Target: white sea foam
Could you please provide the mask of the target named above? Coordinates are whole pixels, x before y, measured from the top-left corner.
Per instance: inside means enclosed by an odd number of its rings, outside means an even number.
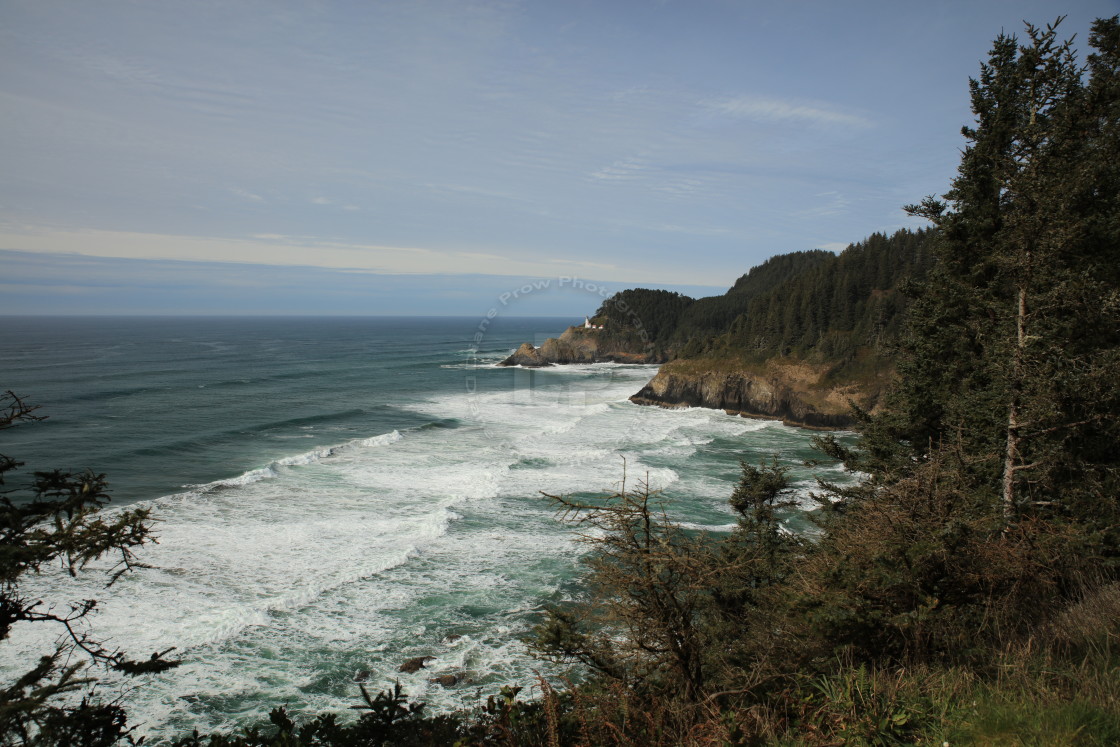
[[[398,678],[409,693],[440,709],[474,705],[480,687],[486,695],[502,684],[533,685],[533,670],[554,671],[529,656],[520,640],[545,600],[561,598],[578,571],[582,548],[541,493],[571,495],[616,490],[625,470],[629,488],[643,480],[666,491],[671,516],[689,528],[723,533],[734,527],[726,501],[735,480],[694,473],[688,462],[717,439],[741,440],[762,457],[777,445],[804,443],[804,434],[777,424],[736,418],[710,410],[671,411],[632,405],[627,400],[654,367],[599,364],[538,371],[515,371],[511,389],[469,394],[443,394],[401,406],[428,417],[455,420],[457,427],[393,431],[302,451],[229,479],[199,485],[148,504],[159,517],[160,544],[145,549],[141,558],[156,569],[129,576],[102,595],[94,631],[139,654],[177,645],[185,664],[129,694],[133,718],[160,734],[260,722],[271,708],[284,703],[307,712],[344,710],[356,700],[355,672],[370,671],[369,687],[376,692]],[[50,646],[54,633],[24,628],[13,634],[8,672]],[[59,601],[85,598],[84,586],[58,572],[38,578],[31,593]],[[424,654],[437,658],[413,675],[397,672],[403,659]],[[444,673],[461,674],[467,684],[446,688],[429,680]]]
[[[357,447],[372,447],[388,445],[400,441],[404,436],[395,430],[389,433],[362,439],[355,439],[347,443],[335,446],[317,448],[309,451],[275,460],[265,467],[248,471],[235,477],[189,487],[190,492],[204,493],[217,489],[243,486],[279,476],[281,468],[312,464],[336,455],[342,450]]]
[[[348,446],[365,447],[372,447],[388,445],[402,440],[404,437],[399,431],[395,430],[389,433],[363,439],[356,439],[348,444]]]
[[[681,522],[679,526],[684,529],[720,533],[733,532],[738,525],[736,523],[718,524],[700,524],[693,522]]]

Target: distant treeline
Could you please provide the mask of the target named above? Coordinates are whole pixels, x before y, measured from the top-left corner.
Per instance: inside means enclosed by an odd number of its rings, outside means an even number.
[[[843,363],[864,352],[880,357],[885,355],[901,330],[907,299],[904,291],[908,284],[924,277],[931,265],[934,229],[901,230],[889,236],[878,232],[836,255],[820,249],[773,256],[738,279],[725,295],[696,299],[664,290],[633,289],[620,292],[602,304],[594,318],[618,339],[645,336],[659,358],[727,357],[760,360],[778,355],[791,355]]]

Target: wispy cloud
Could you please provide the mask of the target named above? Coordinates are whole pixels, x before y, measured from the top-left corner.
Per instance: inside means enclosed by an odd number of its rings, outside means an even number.
[[[826,106],[804,104],[778,99],[753,96],[740,96],[728,98],[706,100],[701,104],[708,110],[718,114],[734,118],[768,122],[795,122],[813,125],[864,128],[873,126],[872,122],[864,117]]]
[[[466,249],[358,243],[306,236],[262,234],[244,238],[190,236],[95,230],[72,231],[0,224],[0,248],[42,254],[68,254],[117,259],[150,259],[237,264],[254,263],[282,266],[310,266],[335,270],[352,270],[391,274],[426,274],[437,268],[443,273],[540,276],[578,274],[628,282],[661,282],[662,276],[673,275],[679,282],[707,284],[704,268],[696,268],[695,272],[669,272],[650,264],[636,268],[610,262],[518,252],[497,253]]]
[[[235,195],[251,202],[262,203],[266,202],[265,198],[248,190],[240,188],[231,188],[229,191]]]
[[[362,209],[359,206],[351,203],[342,203],[336,200],[323,196],[317,196],[309,200],[311,204],[324,207],[331,206],[346,211],[359,211]]]
[[[697,175],[693,175],[654,161],[651,156],[633,156],[616,160],[588,174],[588,178],[594,183],[618,187],[629,184],[638,185],[644,190],[674,198],[689,197],[700,191],[705,185],[705,181]]]
[[[171,313],[208,314],[457,314],[479,318],[503,296],[512,302],[501,306],[502,315],[572,315],[579,319],[600,304],[601,298],[586,287],[593,284],[610,292],[632,285],[605,281],[598,276],[579,274],[583,284],[551,282],[540,290],[510,300],[509,292],[542,277],[472,274],[467,291],[461,276],[439,273],[405,275],[300,266],[99,258],[67,254],[20,253],[0,249],[0,263],[6,270],[0,285],[0,314]],[[697,297],[723,293],[724,287],[652,284]],[[571,277],[571,271],[550,277]]]
[[[637,157],[630,157],[618,160],[591,173],[590,177],[595,180],[606,181],[634,180],[640,177],[649,167],[649,163],[645,159]]]
[[[526,198],[505,190],[501,190],[469,184],[433,183],[429,182],[421,185],[427,189],[439,193],[449,193],[492,198],[502,201],[524,201]]]
[[[859,238],[905,220],[898,206],[943,189],[955,170],[960,124],[968,119],[967,77],[999,24],[1016,24],[1001,3],[963,3],[949,16],[936,4],[894,4],[889,12],[819,0],[754,7],[718,0],[630,3],[530,4],[515,0],[430,0],[372,3],[208,3],[205,15],[175,2],[120,0],[64,4],[25,1],[5,3],[0,38],[0,220],[68,228],[31,249],[140,258],[321,266],[363,272],[582,273],[581,263],[608,266],[596,275],[650,283],[692,277],[699,283],[720,283],[776,252]],[[8,247],[32,246],[26,235]],[[1113,0],[1082,0],[1101,7]]]
[[[660,224],[649,227],[652,229],[659,232],[684,234],[698,236],[724,236],[731,233],[730,229],[719,227],[708,227],[688,226],[672,224]]]
[[[837,191],[828,191],[812,195],[819,203],[801,210],[795,211],[795,215],[806,218],[818,218],[838,216],[848,213],[851,208],[851,200],[845,195]]]

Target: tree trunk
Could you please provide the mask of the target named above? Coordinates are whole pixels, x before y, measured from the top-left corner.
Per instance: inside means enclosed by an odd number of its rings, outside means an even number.
[[[1020,408],[1024,380],[1027,315],[1027,289],[1025,281],[1018,287],[1018,299],[1016,321],[1017,338],[1012,365],[1008,414],[1002,485],[1002,510],[1004,518],[1009,520],[1014,514],[1016,506],[1015,485],[1015,473],[1023,467],[1017,464],[1019,456],[1019,446],[1022,439],[1020,432]]]

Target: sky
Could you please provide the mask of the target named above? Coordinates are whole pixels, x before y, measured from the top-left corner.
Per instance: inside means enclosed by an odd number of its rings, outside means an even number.
[[[1120,0],[942,0],[938,2],[834,0],[304,0],[0,0],[0,314],[475,314],[493,308],[519,315],[592,313],[606,294],[633,286],[664,288],[698,296],[723,293],[737,277],[774,254],[819,248],[837,251],[874,233],[920,226],[901,206],[947,190],[964,144],[959,128],[970,123],[968,85],[997,35],[1067,15],[1060,28],[1084,53],[1091,20],[1120,13]]]

